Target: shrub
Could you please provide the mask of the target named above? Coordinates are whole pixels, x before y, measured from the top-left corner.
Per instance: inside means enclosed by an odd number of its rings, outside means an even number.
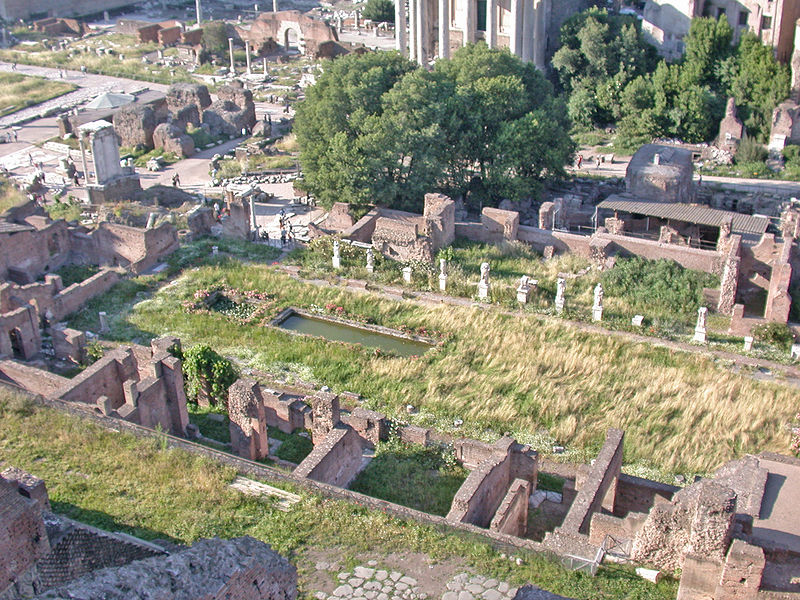
[[[736,163],[761,163],[767,160],[768,154],[767,150],[755,138],[745,135],[740,144],[736,156]]]
[[[755,326],[752,331],[753,336],[756,340],[788,350],[793,342],[794,337],[788,325],[781,323],[771,322]]]
[[[201,395],[206,395],[211,404],[226,404],[228,388],[235,382],[238,376],[232,362],[221,356],[209,347],[204,345],[196,345],[184,352],[183,370],[186,381],[189,400],[197,403]]]
[[[97,341],[93,341],[86,345],[85,350],[84,364],[88,366],[92,364],[98,360],[103,357],[104,349],[102,345]]]

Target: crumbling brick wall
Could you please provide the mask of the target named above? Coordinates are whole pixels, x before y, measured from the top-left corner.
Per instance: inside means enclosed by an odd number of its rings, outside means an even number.
[[[158,115],[152,106],[132,104],[121,108],[113,115],[113,125],[122,146],[134,148],[139,147],[154,148],[153,134],[158,122]]]
[[[471,472],[454,497],[450,510],[446,518],[451,521],[470,523],[483,527],[488,527],[505,497],[514,480],[519,479],[529,482],[534,486],[537,476],[537,456],[529,447],[518,444],[511,438],[505,437],[492,446],[492,454],[484,460]]]
[[[485,207],[482,211],[481,218],[481,222],[488,232],[491,237],[497,241],[503,240],[510,241],[516,240],[519,224],[519,213],[515,211],[509,211],[489,207]]]
[[[240,379],[229,387],[227,403],[232,452],[238,455],[251,460],[257,460],[269,456],[269,447],[268,426],[265,413],[265,406],[256,380]]]
[[[340,423],[330,431],[320,443],[315,442],[314,449],[293,472],[296,477],[304,477],[339,487],[347,487],[360,471],[363,465],[362,458],[364,445],[362,439],[353,428]]]
[[[532,487],[531,482],[523,479],[515,479],[509,488],[489,526],[491,530],[520,537],[525,535],[527,530],[527,523],[529,499]]]

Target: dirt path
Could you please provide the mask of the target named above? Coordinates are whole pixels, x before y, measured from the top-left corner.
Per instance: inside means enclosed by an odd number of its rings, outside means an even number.
[[[752,376],[759,380],[776,380],[774,373],[780,373],[782,377],[781,381],[800,388],[800,369],[772,361],[749,357],[734,353],[681,342],[677,342],[623,331],[612,330],[596,325],[578,321],[556,318],[541,314],[502,310],[487,304],[478,303],[466,298],[449,296],[432,292],[426,292],[376,284],[361,280],[338,278],[339,282],[350,288],[377,294],[389,299],[410,301],[420,305],[435,306],[445,304],[455,306],[471,306],[486,310],[496,310],[505,315],[534,317],[542,321],[554,322],[583,331],[600,335],[612,335],[636,343],[643,343],[658,347],[702,355],[732,362],[734,371],[748,366],[758,370]],[[299,281],[320,286],[332,285],[329,281],[318,279],[304,279],[298,275],[296,267],[280,266],[282,270],[290,276]],[[370,289],[365,288],[370,283]]]

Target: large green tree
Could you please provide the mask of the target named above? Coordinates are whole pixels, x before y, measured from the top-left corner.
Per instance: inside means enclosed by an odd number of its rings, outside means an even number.
[[[569,98],[568,104],[569,116],[573,123],[581,127],[590,127],[616,121],[620,116],[621,92],[630,81],[651,71],[656,63],[656,50],[643,39],[638,20],[634,17],[622,15],[611,15],[606,10],[593,8],[573,16],[565,21],[560,32],[561,46],[554,56],[552,62],[560,88]]]
[[[734,96],[749,134],[765,141],[768,133],[771,110],[789,93],[789,70],[775,60],[772,50],[753,35],[744,33],[735,49],[731,45],[733,31],[723,15],[717,20],[706,18],[693,19],[686,41],[686,52],[681,62],[669,65],[663,60],[651,74],[638,77],[629,83],[621,94],[620,135],[631,147],[654,137],[676,137],[688,142],[710,141],[716,135],[727,97]]]
[[[456,196],[469,196],[475,201],[494,203],[505,197],[530,197],[545,176],[562,176],[574,149],[567,132],[569,127],[563,104],[553,96],[552,87],[532,65],[524,63],[506,51],[488,49],[483,43],[462,48],[449,60],[439,60],[431,72],[420,69],[394,52],[343,57],[329,64],[298,108],[295,125],[308,190],[327,206],[338,199],[358,204],[371,203],[420,210],[424,193],[438,190]]]
[[[362,11],[362,15],[364,19],[368,19],[377,23],[383,22],[394,23],[395,15],[395,9],[393,0],[368,0]]]

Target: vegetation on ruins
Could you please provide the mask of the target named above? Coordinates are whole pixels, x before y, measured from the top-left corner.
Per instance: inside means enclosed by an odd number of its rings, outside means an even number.
[[[356,294],[336,286],[317,286],[299,282],[268,266],[241,262],[222,255],[230,242],[219,240],[221,255],[210,257],[210,240],[192,243],[171,261],[173,265],[208,265],[187,271],[173,283],[143,301],[136,294],[149,288],[143,282],[125,281],[69,319],[69,326],[97,331],[97,310],[108,312],[112,339],[145,341],[154,336],[176,334],[187,344],[204,343],[244,366],[291,379],[299,379],[361,394],[368,399],[365,405],[400,420],[463,436],[494,440],[507,431],[546,454],[557,444],[567,444],[566,460],[588,460],[609,427],[626,428],[626,462],[650,464],[668,472],[704,472],[745,451],[784,450],[788,440],[785,425],[797,411],[794,391],[784,384],[754,381],[745,373],[733,373],[710,357],[632,342],[615,335],[596,333],[537,315],[512,315],[464,307],[398,302],[371,294]],[[280,329],[254,324],[240,325],[219,313],[190,314],[180,309],[183,301],[190,300],[196,290],[221,285],[273,294],[277,308],[289,305],[307,309],[330,304],[386,327],[434,330],[449,338],[417,359],[377,355],[366,348],[305,336],[293,336]],[[409,402],[420,408],[413,416],[405,413]]]
[[[743,33],[737,45],[732,47],[733,31],[724,15],[717,20],[710,18],[694,18],[685,40],[686,52],[678,62],[656,61],[654,50],[642,37],[638,20],[627,15],[610,15],[604,10],[594,8],[567,19],[561,29],[561,46],[552,59],[561,90],[567,95],[570,120],[580,131],[613,123],[619,124],[616,148],[630,150],[657,137],[678,138],[688,142],[710,141],[717,133],[719,121],[723,117],[727,97],[735,97],[739,115],[751,137],[764,143],[769,132],[771,112],[789,93],[789,68],[777,62],[770,46],[763,44],[753,33]]]
[[[752,334],[755,340],[775,345],[780,347],[787,351],[794,341],[794,335],[788,325],[784,323],[772,322],[758,324],[752,328]]]
[[[395,17],[395,10],[393,0],[368,0],[361,13],[362,17],[377,23],[383,22],[394,23]]]
[[[0,177],[0,215],[9,209],[24,203],[27,199],[25,195],[7,179],[4,177]]]
[[[300,596],[307,597],[310,592],[304,584],[322,553],[329,553],[345,564],[362,556],[377,558],[393,553],[425,553],[433,561],[458,560],[482,573],[518,585],[529,582],[559,594],[582,600],[605,598],[612,600],[668,600],[676,596],[677,582],[670,577],[655,585],[635,576],[630,566],[601,567],[595,578],[565,570],[554,558],[520,551],[521,566],[511,561],[481,538],[400,519],[352,503],[330,500],[271,480],[266,483],[302,494],[303,501],[286,513],[270,500],[247,497],[227,487],[236,475],[233,469],[181,450],[163,448],[157,439],[139,439],[127,434],[103,430],[78,417],[48,409],[34,407],[29,401],[0,390],[0,455],[3,460],[46,480],[54,511],[107,531],[120,531],[148,540],[162,539],[186,545],[206,536],[227,538],[249,535],[269,543],[276,551],[290,558],[300,572]]]
[[[553,94],[551,86],[531,63],[525,63],[508,53],[478,44],[459,49],[450,60],[439,60],[431,72],[416,67],[397,53],[375,53],[345,56],[328,65],[297,109],[295,128],[306,187],[326,207],[341,199],[357,205],[376,204],[420,211],[424,194],[436,190],[455,196],[465,195],[474,206],[493,204],[505,197],[531,197],[544,177],[562,175],[573,151],[564,106]]]
[[[448,513],[455,494],[468,475],[467,469],[458,464],[451,446],[424,446],[402,442],[398,436],[392,435],[387,442],[377,443],[375,450],[375,455],[365,469],[358,474],[349,489],[429,513],[444,516]]]
[[[54,81],[39,77],[28,76],[17,73],[0,73],[0,112],[0,116],[4,116],[22,109],[57,97],[76,89],[75,85],[66,82]]]
[[[228,388],[236,381],[238,374],[230,361],[223,357],[206,345],[198,344],[181,353],[179,357],[183,362],[183,370],[186,383],[187,398],[194,402],[199,402],[202,396],[212,404],[226,405]]]

